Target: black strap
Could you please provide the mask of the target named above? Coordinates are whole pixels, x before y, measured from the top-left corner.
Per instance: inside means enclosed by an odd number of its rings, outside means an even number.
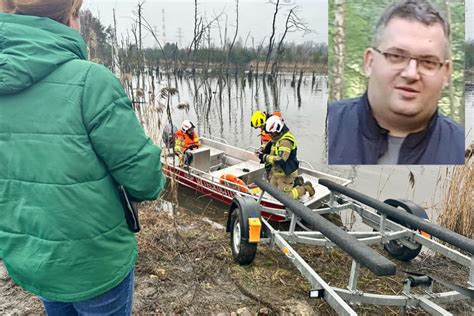
[[[441,284],[442,284],[448,288],[457,292],[473,300],[474,296],[474,290],[457,285],[443,280],[437,277],[430,275],[415,272],[405,271],[401,271],[410,275],[419,276],[427,276],[433,280]]]
[[[125,188],[119,184],[118,189],[120,200],[123,207],[125,217],[127,224],[129,228],[132,232],[136,233],[140,231],[140,227],[138,215],[138,211],[136,207],[136,203],[131,200],[128,193]]]

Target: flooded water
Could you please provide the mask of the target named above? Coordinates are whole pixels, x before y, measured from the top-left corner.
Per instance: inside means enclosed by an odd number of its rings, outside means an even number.
[[[325,164],[326,156],[324,149],[325,126],[327,99],[327,76],[316,76],[314,86],[311,76],[304,76],[300,90],[301,100],[299,104],[296,88],[291,87],[291,76],[287,75],[278,85],[277,89],[273,89],[270,84],[264,84],[262,80],[255,80],[249,81],[248,77],[242,78],[230,77],[226,86],[220,89],[217,79],[212,78],[205,82],[198,79],[194,82],[190,80],[172,81],[179,91],[179,95],[175,97],[174,104],[183,103],[190,103],[190,111],[174,109],[172,115],[174,125],[179,126],[184,119],[189,119],[197,124],[199,135],[205,134],[225,139],[231,144],[242,148],[259,147],[259,132],[250,126],[250,117],[254,111],[259,110],[267,112],[282,111],[285,122],[297,139],[299,158],[307,161],[315,167]],[[211,96],[210,104],[206,94]]]
[[[251,81],[232,78],[219,94],[219,85],[216,79],[209,79],[207,83],[189,81],[191,80],[174,81],[180,95],[174,97],[172,115],[174,124],[178,126],[185,119],[191,119],[197,124],[199,134],[206,134],[225,139],[231,144],[242,148],[255,147],[259,144],[258,132],[250,127],[250,117],[254,110],[272,111],[281,110],[285,121],[297,139],[299,159],[307,161],[316,169],[353,179],[351,187],[370,196],[383,200],[389,198],[406,198],[412,200],[427,209],[431,219],[437,218],[444,195],[443,185],[445,185],[447,166],[330,166],[326,165],[325,130],[327,95],[327,76],[317,76],[313,87],[311,76],[306,76],[301,87],[301,100],[299,104],[296,89],[291,86],[291,77],[287,76],[278,86],[276,90],[260,81]],[[205,197],[196,196],[192,190],[183,190],[179,195],[180,205],[190,209],[205,208],[210,211],[222,212],[226,207]],[[466,145],[473,141],[474,109],[474,91],[466,91]],[[189,103],[189,111],[176,109],[177,103]],[[410,185],[410,174],[415,184]],[[210,99],[205,96],[212,95]],[[195,204],[199,199],[199,205]]]

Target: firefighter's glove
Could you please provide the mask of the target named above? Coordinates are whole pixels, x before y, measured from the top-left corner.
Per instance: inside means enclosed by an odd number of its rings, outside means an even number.
[[[261,163],[265,163],[266,161],[266,157],[267,155],[262,152],[259,152],[258,157],[259,158]]]

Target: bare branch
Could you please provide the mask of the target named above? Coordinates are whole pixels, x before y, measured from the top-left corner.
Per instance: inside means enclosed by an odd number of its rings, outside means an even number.
[[[274,42],[274,38],[276,30],[276,20],[280,5],[279,6],[280,0],[275,0],[277,1],[268,1],[275,6],[275,10],[273,15],[272,26],[272,32],[269,41],[269,43],[266,58],[263,73],[264,77],[267,71],[270,59],[271,54],[273,50]]]
[[[229,46],[227,58],[227,71],[226,69],[227,75],[229,72],[229,65],[231,52],[235,43],[236,38],[238,33],[239,19],[239,0],[236,0],[236,10],[235,8],[236,14],[236,27],[233,39],[230,46]]]

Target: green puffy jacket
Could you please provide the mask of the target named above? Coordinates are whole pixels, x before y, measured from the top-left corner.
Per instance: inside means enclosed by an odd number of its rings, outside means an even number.
[[[160,151],[145,134],[134,113],[130,102],[117,78],[104,67],[87,61],[85,44],[77,31],[49,19],[0,13],[0,255],[12,279],[25,289],[48,299],[67,302],[88,299],[104,293],[121,282],[133,268],[137,255],[136,238],[127,226],[117,192],[117,183],[124,185],[130,195],[139,200],[156,199],[165,182],[161,170]]]

